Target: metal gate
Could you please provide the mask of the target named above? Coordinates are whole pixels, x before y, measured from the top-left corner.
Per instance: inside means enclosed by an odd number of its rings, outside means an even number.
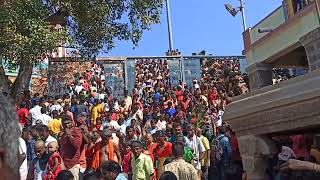
[[[124,97],[125,81],[125,66],[124,61],[108,61],[103,64],[104,68],[105,78],[105,84],[111,93],[112,92],[113,97],[120,99]]]

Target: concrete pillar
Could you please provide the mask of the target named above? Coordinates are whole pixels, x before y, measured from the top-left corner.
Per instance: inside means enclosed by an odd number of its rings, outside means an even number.
[[[238,137],[239,149],[241,153],[243,165],[244,170],[247,172],[247,179],[252,180],[263,180],[268,179],[268,177],[266,173],[266,170],[268,166],[268,158],[272,157],[277,153],[275,145],[272,142],[269,138],[261,136],[247,135],[249,136],[242,136]]]
[[[273,84],[272,77],[272,66],[271,64],[261,63],[256,63],[248,67],[248,71],[250,90],[253,91],[269,85],[271,85]]]
[[[301,44],[304,46],[306,53],[308,61],[309,66],[309,70],[312,71],[320,68],[320,28],[318,28],[308,33],[302,37],[300,39]]]

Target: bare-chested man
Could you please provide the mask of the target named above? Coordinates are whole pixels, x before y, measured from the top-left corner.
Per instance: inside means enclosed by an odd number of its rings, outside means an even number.
[[[48,161],[50,157],[50,153],[49,155],[46,150],[45,142],[41,140],[37,141],[35,143],[34,149],[37,157],[34,159],[33,160],[30,167],[29,166],[28,178],[26,179],[42,179],[46,174],[46,166]]]
[[[111,140],[112,136],[112,131],[109,129],[104,129],[101,133],[101,138],[102,140],[96,144],[95,145],[92,150],[93,155],[92,168],[97,169],[103,161],[112,160],[118,162],[121,166],[122,161],[122,157],[121,157],[118,145],[116,144]]]

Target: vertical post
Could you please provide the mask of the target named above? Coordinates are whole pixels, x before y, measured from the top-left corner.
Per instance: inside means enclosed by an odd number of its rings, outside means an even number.
[[[173,42],[172,31],[171,20],[170,9],[170,5],[169,0],[166,0],[166,6],[167,22],[168,30],[169,46],[169,51],[170,53],[173,49]]]
[[[288,8],[285,1],[284,2],[283,0],[282,5],[284,11],[285,21],[289,20],[288,19]]]
[[[319,3],[318,1],[320,0],[315,0],[316,9],[318,18],[319,25],[320,23],[320,10],[318,2]]]
[[[128,90],[128,67],[127,63],[128,59],[126,58],[125,57],[124,64],[124,71],[125,85],[125,89]]]
[[[246,26],[246,22],[244,10],[244,4],[243,0],[240,0],[240,9],[242,16],[243,30],[244,31],[246,31],[247,27]]]
[[[181,72],[182,78],[182,82],[185,82],[185,70],[184,61],[184,57],[181,56],[180,59],[181,66],[181,70],[182,74]]]

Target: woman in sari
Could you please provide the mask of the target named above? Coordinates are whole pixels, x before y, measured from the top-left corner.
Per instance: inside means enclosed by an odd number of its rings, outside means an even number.
[[[155,135],[157,144],[153,151],[156,161],[156,166],[155,166],[157,170],[157,177],[161,177],[160,176],[164,171],[164,164],[165,160],[171,157],[172,153],[172,145],[170,142],[166,142],[165,139],[166,139],[164,131],[158,130]]]

